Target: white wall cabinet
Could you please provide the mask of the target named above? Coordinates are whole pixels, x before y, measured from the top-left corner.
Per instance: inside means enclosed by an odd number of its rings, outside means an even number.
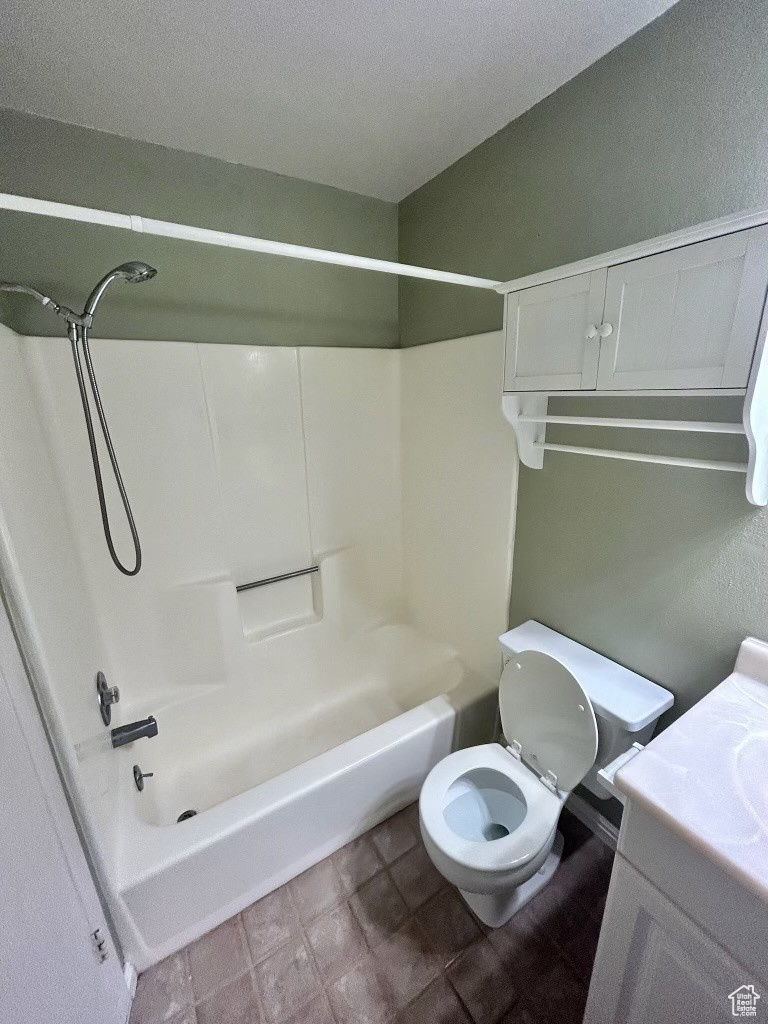
[[[611,390],[746,388],[768,281],[768,229],[763,227],[717,238],[610,268],[608,272],[603,319],[614,327],[611,334],[601,342],[597,388]]]
[[[506,332],[505,391],[541,391],[594,389],[597,383],[600,340],[597,327],[602,321],[606,283],[605,269],[564,279],[508,295],[506,312]]]
[[[505,390],[546,392],[586,390],[609,391],[742,389],[747,385],[768,283],[768,226],[761,226],[674,249],[507,295]]]

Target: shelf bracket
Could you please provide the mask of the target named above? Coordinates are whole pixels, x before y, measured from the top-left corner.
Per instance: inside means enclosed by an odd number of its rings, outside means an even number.
[[[516,435],[519,458],[522,464],[533,469],[543,469],[544,444],[546,433],[546,424],[543,418],[547,416],[548,396],[542,393],[530,393],[504,393],[502,399],[502,409],[505,417],[511,425]],[[529,417],[525,421],[520,418]]]
[[[743,411],[743,422],[749,446],[749,462],[747,474],[746,489],[747,498],[755,506],[765,506],[768,502],[768,361],[766,350],[766,336],[768,332],[768,301],[764,308],[759,329],[758,338]]]

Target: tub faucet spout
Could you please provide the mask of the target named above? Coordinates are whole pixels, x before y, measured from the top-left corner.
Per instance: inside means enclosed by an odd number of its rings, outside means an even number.
[[[111,729],[111,738],[113,747],[118,747],[132,742],[142,737],[155,737],[158,733],[158,727],[155,719],[152,715],[147,718]]]

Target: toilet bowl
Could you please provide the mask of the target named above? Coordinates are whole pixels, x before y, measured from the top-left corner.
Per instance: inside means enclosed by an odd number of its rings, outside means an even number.
[[[662,712],[673,703],[671,693],[537,623],[528,623],[500,638],[510,656],[499,682],[499,714],[506,743],[489,743],[454,752],[438,763],[425,779],[419,798],[420,824],[425,847],[436,868],[450,882],[457,886],[468,905],[485,924],[495,928],[505,923],[551,879],[559,862],[563,844],[556,827],[567,794],[594,768],[600,743],[599,722],[610,720],[611,757],[617,742],[628,750],[639,731],[645,738]],[[601,701],[596,709],[585,685],[589,680]],[[538,649],[515,649],[526,640],[535,644]],[[622,707],[635,717],[622,717]]]

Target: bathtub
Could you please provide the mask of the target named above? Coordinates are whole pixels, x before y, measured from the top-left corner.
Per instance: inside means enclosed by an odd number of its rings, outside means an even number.
[[[404,625],[387,625],[364,634],[315,671],[334,674],[334,686],[316,681],[317,700],[312,701],[313,676],[287,678],[280,707],[265,707],[258,688],[220,687],[155,710],[159,736],[121,750],[117,863],[110,885],[112,910],[126,958],[140,971],[176,951],[413,801],[431,767],[453,750],[464,670],[455,652]],[[134,762],[154,774],[139,793],[132,782],[131,769]],[[195,816],[176,822],[189,809]]]

